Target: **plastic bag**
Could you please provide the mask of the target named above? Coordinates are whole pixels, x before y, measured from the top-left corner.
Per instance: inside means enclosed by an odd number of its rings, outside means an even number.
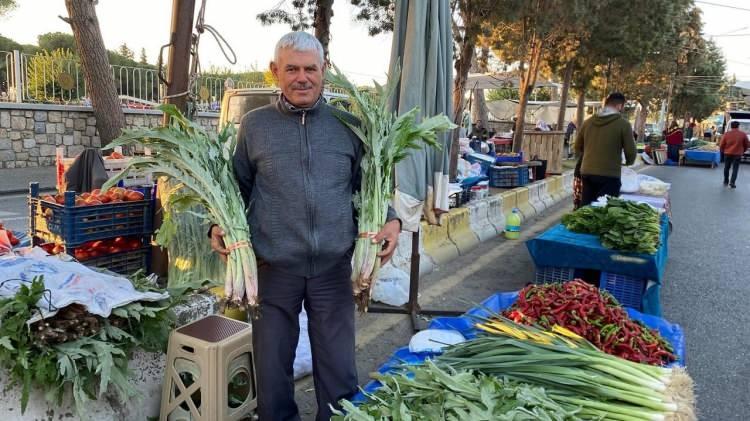
[[[373,286],[372,299],[379,302],[393,306],[400,306],[406,304],[409,298],[409,277],[407,273],[393,266],[389,265],[380,269],[378,273],[378,279]]]
[[[415,334],[411,339],[409,345],[409,351],[413,353],[427,352],[438,353],[442,352],[443,348],[447,346],[465,342],[466,340],[462,334],[455,330],[431,329],[426,329]]]
[[[620,191],[626,193],[634,193],[639,191],[640,185],[638,174],[630,168],[622,167],[621,178],[622,185]]]
[[[669,191],[671,187],[671,183],[666,183],[662,181],[657,178],[646,175],[639,175],[639,193],[652,196],[663,196]]]
[[[300,334],[293,365],[293,372],[295,381],[312,373],[312,362],[311,347],[308,330],[308,318],[305,309],[303,308],[299,315]]]

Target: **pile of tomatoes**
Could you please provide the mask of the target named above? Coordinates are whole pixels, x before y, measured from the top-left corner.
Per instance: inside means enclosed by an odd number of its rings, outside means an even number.
[[[96,189],[90,192],[86,192],[76,196],[75,201],[75,206],[87,206],[100,205],[110,203],[116,203],[138,201],[144,200],[144,194],[139,191],[127,189],[119,187],[113,187],[105,191],[101,191],[100,189]],[[58,194],[56,195],[44,195],[41,200],[62,205],[65,203],[64,195]]]
[[[139,249],[145,245],[140,237],[115,237],[117,238],[106,240],[90,241],[72,249],[72,254],[69,249],[68,253],[80,261],[84,261],[95,258],[102,257]],[[65,247],[58,243],[50,243],[40,246],[46,251],[53,255],[65,252]]]

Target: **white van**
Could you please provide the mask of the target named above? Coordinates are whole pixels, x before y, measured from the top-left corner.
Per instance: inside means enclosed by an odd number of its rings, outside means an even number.
[[[221,105],[219,127],[223,127],[225,123],[231,122],[238,126],[242,117],[248,112],[254,109],[270,104],[275,103],[278,98],[281,91],[277,88],[243,88],[241,89],[229,89],[225,91]],[[325,90],[323,95],[326,101],[337,100],[344,100],[349,97],[344,94]]]

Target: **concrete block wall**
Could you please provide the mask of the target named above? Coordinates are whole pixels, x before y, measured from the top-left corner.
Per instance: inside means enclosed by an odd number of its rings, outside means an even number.
[[[36,104],[0,103],[0,168],[21,168],[54,165],[57,147],[65,147],[65,157],[74,157],[87,147],[103,147],[96,128],[96,120],[91,107]],[[159,110],[125,110],[126,128],[145,127],[155,127],[161,124],[162,114]],[[196,121],[208,130],[216,130],[218,123],[218,115],[199,112]]]

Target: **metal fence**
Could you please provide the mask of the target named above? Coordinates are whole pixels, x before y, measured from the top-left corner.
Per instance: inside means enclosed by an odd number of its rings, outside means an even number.
[[[90,105],[80,63],[74,58],[60,54],[44,55],[30,55],[14,51],[0,51],[0,102],[14,102],[83,105]],[[127,108],[146,109],[153,108],[160,103],[164,94],[164,86],[160,82],[157,69],[150,67],[136,67],[111,65],[112,78],[123,107]],[[241,88],[253,88],[264,87],[264,84],[213,77],[199,77],[193,87],[193,91],[198,111],[218,112],[225,91],[228,87]]]

